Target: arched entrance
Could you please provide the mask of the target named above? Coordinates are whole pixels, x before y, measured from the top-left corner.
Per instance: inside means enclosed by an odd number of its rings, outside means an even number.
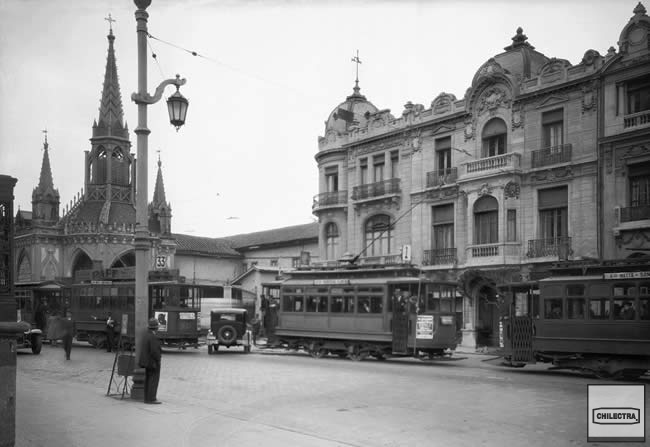
[[[74,278],[79,270],[89,270],[93,268],[93,263],[89,256],[83,251],[80,251],[76,256],[72,266],[71,272],[71,276]]]

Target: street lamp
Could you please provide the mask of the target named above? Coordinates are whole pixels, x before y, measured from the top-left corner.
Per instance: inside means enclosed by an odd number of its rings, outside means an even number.
[[[138,124],[134,131],[137,136],[136,225],[134,244],[136,261],[135,274],[135,318],[136,359],[140,355],[142,334],[146,331],[149,312],[148,305],[148,277],[150,262],[149,251],[151,240],[149,236],[147,211],[148,189],[148,136],[150,132],[147,126],[147,105],[157,103],[161,98],[166,85],[176,85],[177,91],[167,101],[171,124],[178,130],[184,123],[188,105],[188,100],[182,96],[178,90],[180,86],[185,84],[186,80],[177,75],[175,79],[169,79],[162,82],[151,97],[147,92],[147,39],[148,35],[147,24],[148,14],[145,9],[151,4],[151,0],[133,0],[137,8],[135,15],[137,26],[138,84],[138,92],[132,94],[131,98],[138,105]],[[132,399],[143,400],[144,395],[143,391],[144,375],[143,370],[135,369],[133,378],[134,384],[131,394]]]

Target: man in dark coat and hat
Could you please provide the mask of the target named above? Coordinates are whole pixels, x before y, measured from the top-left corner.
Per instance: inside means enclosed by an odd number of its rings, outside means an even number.
[[[148,404],[160,404],[161,402],[157,400],[157,390],[159,382],[161,363],[161,344],[156,334],[159,324],[156,318],[151,318],[148,323],[148,329],[143,335],[141,348],[138,363],[141,368],[145,368],[144,402]]]

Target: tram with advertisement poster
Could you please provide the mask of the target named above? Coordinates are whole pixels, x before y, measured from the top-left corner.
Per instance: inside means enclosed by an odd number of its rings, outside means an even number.
[[[48,315],[64,316],[67,311],[75,322],[75,338],[80,341],[85,341],[98,348],[106,348],[109,340],[106,323],[109,314],[117,323],[111,338],[116,343],[121,333],[124,348],[134,347],[135,321],[135,272],[133,267],[122,268],[83,270],[76,272],[74,279],[57,284],[57,295],[47,294]],[[199,347],[201,299],[205,291],[203,287],[185,283],[184,278],[179,276],[178,270],[150,271],[148,285],[149,313],[148,318],[155,317],[159,322],[158,336],[164,346],[182,348]],[[33,293],[31,289],[17,285],[16,290],[18,305],[23,311],[23,320],[38,322],[43,299],[42,294]],[[50,316],[48,324],[55,325],[57,316]]]
[[[637,378],[650,371],[650,265],[648,261],[625,260],[594,263],[561,262],[552,267],[550,277],[533,282],[503,285],[499,287],[502,303],[503,344],[505,365],[519,367],[538,362],[549,363],[553,369],[572,369],[590,373],[603,378]]]
[[[456,305],[457,297],[456,282],[434,282],[421,278],[419,269],[411,266],[396,265],[392,266],[362,266],[351,268],[316,268],[292,271],[280,287],[278,322],[275,328],[273,345],[305,350],[313,357],[318,358],[331,354],[355,360],[360,360],[371,357],[381,360],[391,357],[411,356],[422,359],[454,359],[451,355],[457,344]]]

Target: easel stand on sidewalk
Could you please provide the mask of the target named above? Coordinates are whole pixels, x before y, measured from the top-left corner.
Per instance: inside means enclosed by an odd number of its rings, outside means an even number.
[[[135,363],[135,355],[133,345],[129,344],[129,350],[124,349],[124,346],[122,334],[120,333],[118,341],[118,348],[115,354],[113,366],[109,383],[106,395],[112,397],[120,396],[120,399],[124,399],[125,396],[129,398],[132,386],[132,378],[130,385],[129,379],[133,374]]]

